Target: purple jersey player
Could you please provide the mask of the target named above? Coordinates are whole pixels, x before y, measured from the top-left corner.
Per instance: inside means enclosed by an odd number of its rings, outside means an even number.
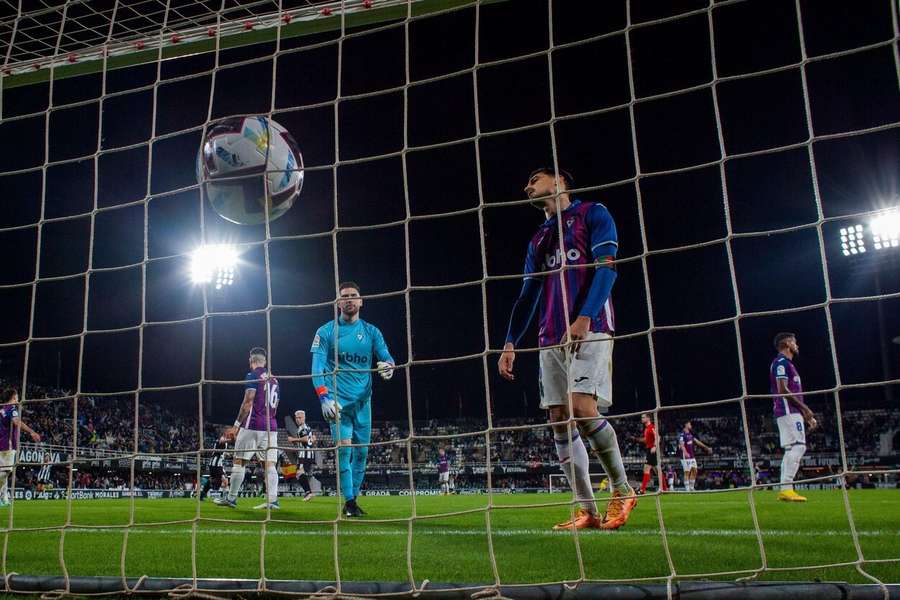
[[[250,411],[241,426],[247,429],[255,431],[277,431],[277,425],[276,410],[278,402],[278,382],[276,378],[269,375],[266,368],[257,366],[246,375],[246,390],[255,392],[251,406]]]
[[[40,442],[42,437],[21,420],[18,409],[18,394],[16,388],[7,388],[0,392],[0,507],[8,505],[9,501],[8,479],[15,467],[18,444],[18,438],[20,430],[28,434],[35,443]]]
[[[770,391],[773,395],[773,411],[779,431],[780,443],[784,451],[781,470],[781,489],[778,495],[779,500],[790,502],[803,502],[807,499],[795,492],[793,482],[806,448],[806,426],[811,430],[818,425],[813,413],[803,401],[801,378],[793,363],[793,358],[799,354],[799,347],[794,333],[784,332],[776,335],[774,345],[778,354],[771,364],[769,373]]]
[[[446,495],[449,494],[449,478],[450,464],[449,457],[443,447],[438,450],[437,468],[439,477],[439,481],[442,495]]]
[[[234,508],[245,474],[245,463],[255,457],[265,464],[267,501],[254,508],[259,509],[276,510],[280,508],[278,501],[278,474],[275,467],[278,458],[277,423],[276,413],[279,401],[279,388],[277,379],[267,371],[267,354],[263,348],[256,347],[250,350],[249,362],[250,370],[245,379],[245,394],[234,426],[227,434],[235,436],[235,451],[228,495],[213,501],[217,504]]]
[[[498,368],[502,377],[512,381],[516,349],[527,330],[535,312],[539,307],[539,327],[538,334],[541,407],[548,410],[560,463],[580,506],[574,518],[557,525],[555,529],[618,528],[625,524],[636,502],[634,490],[629,486],[613,426],[599,414],[612,404],[612,333],[614,329],[610,295],[616,276],[614,261],[618,246],[617,230],[610,212],[602,204],[582,201],[569,195],[573,180],[567,172],[543,167],[530,174],[524,193],[544,212],[545,218],[528,244],[522,289],[513,309]],[[587,452],[583,438],[587,439],[601,461],[611,483],[613,494],[604,517],[597,509],[589,476]]]
[[[684,473],[685,491],[693,491],[694,489],[698,467],[695,452],[695,445],[698,446],[711,453],[712,449],[701,441],[693,434],[691,421],[687,421],[678,437],[678,445],[680,458]]]

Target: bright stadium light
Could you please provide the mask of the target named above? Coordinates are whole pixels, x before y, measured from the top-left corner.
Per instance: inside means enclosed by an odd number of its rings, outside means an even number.
[[[866,247],[863,235],[864,233],[862,224],[856,224],[845,228],[840,229],[841,246],[843,255],[848,256],[861,254],[866,252]]]
[[[192,253],[191,260],[191,275],[193,283],[198,284],[214,283],[217,290],[234,283],[235,269],[238,258],[237,250],[233,246],[222,244],[201,246]]]
[[[872,236],[873,245],[876,250],[880,250],[900,247],[900,211],[894,209],[893,211],[885,213],[875,218],[870,222],[869,226]]]

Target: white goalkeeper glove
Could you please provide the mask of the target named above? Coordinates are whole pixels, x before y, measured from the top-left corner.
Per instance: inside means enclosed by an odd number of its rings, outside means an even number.
[[[393,373],[394,365],[388,362],[382,361],[377,362],[378,373],[382,379],[386,381],[392,379]]]
[[[339,408],[335,401],[331,399],[327,393],[319,396],[323,416],[327,421],[332,422],[335,420]]]

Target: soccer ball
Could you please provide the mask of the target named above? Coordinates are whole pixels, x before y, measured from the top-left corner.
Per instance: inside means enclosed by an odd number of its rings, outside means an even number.
[[[203,189],[213,209],[226,220],[243,225],[258,225],[266,222],[266,211],[270,222],[276,220],[291,208],[301,189],[304,175],[302,156],[294,139],[283,126],[264,116],[226,118],[210,126],[197,157],[196,169],[198,182]]]

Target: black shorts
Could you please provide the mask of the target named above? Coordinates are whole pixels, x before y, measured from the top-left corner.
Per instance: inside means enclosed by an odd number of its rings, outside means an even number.
[[[301,464],[305,473],[308,475],[312,474],[312,471],[315,464],[315,461],[311,459],[307,460],[301,460]]]
[[[657,456],[655,451],[647,450],[645,457],[645,464],[647,464],[654,467],[657,466]]]
[[[210,480],[214,482],[221,482],[223,475],[223,468],[220,466],[211,466],[209,473]]]

